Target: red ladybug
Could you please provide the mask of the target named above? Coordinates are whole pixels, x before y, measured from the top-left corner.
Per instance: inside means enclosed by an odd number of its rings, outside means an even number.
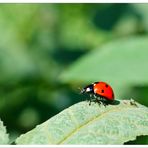
[[[93,83],[89,85],[88,85],[81,90],[81,93],[86,93],[90,94],[90,103],[91,105],[91,101],[95,99],[95,102],[98,102],[100,104],[101,102],[105,105],[112,103],[114,100],[114,94],[113,90],[110,85],[105,82],[96,82],[94,83]],[[92,100],[92,96],[94,97]]]

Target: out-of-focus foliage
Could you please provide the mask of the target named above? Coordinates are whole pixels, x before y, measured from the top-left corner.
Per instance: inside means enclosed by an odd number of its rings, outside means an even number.
[[[70,105],[85,99],[86,98],[79,95],[79,87],[83,87],[89,80],[82,81],[83,79],[78,82],[73,81],[65,83],[61,76],[70,67],[85,55],[90,59],[92,50],[99,50],[109,42],[114,42],[118,39],[126,38],[126,40],[133,38],[134,43],[135,36],[139,35],[139,41],[143,42],[143,34],[147,39],[148,27],[147,28],[148,17],[147,13],[148,5],[146,4],[66,4],[0,4],[0,67],[1,71],[0,84],[0,117],[7,128],[11,141],[12,141],[19,135],[26,132],[54,115]],[[135,98],[133,99],[144,98],[141,100],[137,100],[141,103],[148,106],[148,84],[144,77],[148,77],[145,75],[141,76],[134,72],[133,75],[137,75],[141,83],[134,83],[130,85],[125,83],[126,89],[119,89],[114,93],[123,95],[118,98]],[[130,77],[120,70],[121,75],[113,79],[114,76],[109,72],[105,74],[106,76],[105,81],[117,81],[113,83],[118,83],[122,76],[126,82]],[[132,55],[131,53],[131,64],[133,61],[133,66],[136,66],[132,59],[135,59],[138,64],[142,62],[138,56],[135,58],[134,50]],[[147,69],[147,67],[143,67],[148,61],[146,58],[140,66],[143,68],[136,67],[139,69]],[[118,47],[118,54],[120,54],[120,50],[125,50],[121,47],[124,42]],[[122,67],[125,62],[119,63],[121,59],[116,59],[118,64]],[[98,81],[100,77],[99,73],[93,73],[95,79],[98,74]],[[83,78],[84,73],[75,72]],[[86,68],[85,75],[91,71]],[[110,63],[110,59],[106,59],[106,63]],[[96,65],[91,65],[95,69],[97,66],[97,62]],[[125,54],[118,56],[124,58]],[[139,48],[139,53],[144,51]],[[92,57],[92,63],[95,58]],[[102,67],[105,67],[102,62]],[[137,40],[135,40],[136,45]]]
[[[106,80],[111,84],[114,89],[114,91],[119,93],[115,97],[121,96],[123,92],[120,92],[121,88],[133,85],[143,85],[148,83],[148,69],[146,68],[148,63],[147,61],[148,49],[147,51],[148,43],[148,36],[144,37],[134,37],[126,39],[126,38],[114,41],[105,45],[100,48],[100,50],[96,49],[91,52],[85,56],[84,56],[71,65],[67,71],[65,71],[61,77],[62,80],[68,82],[79,82],[83,81],[88,83],[95,82],[98,80],[106,81]],[[118,76],[118,81],[117,79]]]

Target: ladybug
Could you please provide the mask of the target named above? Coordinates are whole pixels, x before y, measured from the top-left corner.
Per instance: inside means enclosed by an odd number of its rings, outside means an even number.
[[[89,94],[90,95],[90,99],[89,102],[90,100],[89,106],[91,103],[91,101],[95,100],[94,101],[99,103],[99,104],[103,103],[103,105],[111,104],[114,100],[114,94],[113,90],[111,86],[105,82],[95,82],[91,84],[90,84],[83,88],[82,88],[80,93],[84,94],[85,93]],[[93,96],[94,98],[91,97]]]

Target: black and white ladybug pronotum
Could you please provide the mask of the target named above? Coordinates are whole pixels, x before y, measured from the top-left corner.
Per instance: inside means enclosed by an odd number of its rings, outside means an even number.
[[[88,104],[91,104],[91,101],[95,100],[96,103],[97,101],[100,105],[101,102],[105,105],[109,104],[114,101],[114,94],[113,90],[110,85],[105,82],[97,82],[93,83],[89,85],[88,85],[81,90],[81,93],[86,93],[90,94],[90,103]],[[92,100],[92,96],[94,97]]]

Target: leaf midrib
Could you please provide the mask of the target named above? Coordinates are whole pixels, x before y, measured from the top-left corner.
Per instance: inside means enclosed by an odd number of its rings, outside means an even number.
[[[69,138],[81,129],[88,125],[89,124],[95,121],[96,120],[100,119],[101,118],[105,117],[105,115],[110,113],[113,112],[120,111],[124,110],[128,108],[136,108],[134,107],[130,107],[132,106],[128,107],[130,106],[123,108],[121,108],[121,105],[120,107],[113,109],[108,110],[103,113],[102,114],[97,116],[93,118],[92,118],[85,123],[81,125],[77,128],[75,129],[67,135],[67,136],[57,143],[58,144],[62,144]]]

